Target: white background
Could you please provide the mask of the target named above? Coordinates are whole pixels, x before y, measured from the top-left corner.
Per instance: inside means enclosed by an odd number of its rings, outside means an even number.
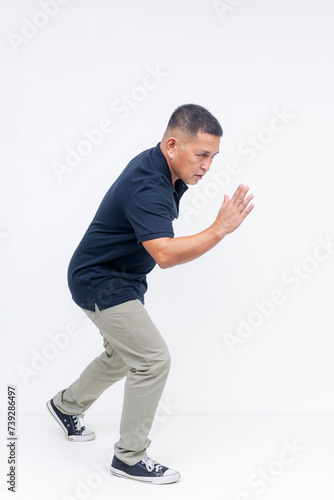
[[[28,20],[43,23],[41,1],[6,1],[1,1],[2,107],[1,213],[0,242],[2,283],[1,348],[2,392],[8,384],[16,384],[21,415],[45,415],[45,401],[70,384],[102,349],[102,340],[93,324],[78,314],[67,287],[66,277],[68,262],[108,188],[134,155],[157,144],[175,107],[188,101],[205,106],[218,118],[224,130],[220,151],[211,168],[215,172],[226,172],[230,161],[238,162],[239,169],[222,188],[209,176],[197,187],[189,189],[182,199],[180,217],[174,224],[176,236],[198,233],[212,223],[226,192],[231,196],[240,182],[250,185],[256,207],[244,224],[208,254],[194,262],[168,270],[155,269],[148,278],[147,309],[166,340],[172,355],[172,368],[162,400],[172,415],[334,413],[333,382],[333,284],[334,252],[322,250],[322,262],[313,259],[319,238],[334,240],[333,219],[333,25],[334,3],[329,1],[265,0],[225,1],[229,8],[219,12],[211,0],[69,1],[23,42],[18,39]],[[85,138],[82,131],[95,129],[106,117],[114,124],[114,130],[74,168],[59,177],[54,170],[55,161],[64,164],[67,152]],[[281,291],[282,303],[272,307],[269,317],[257,316],[258,326],[248,327],[248,336],[230,350],[224,334],[238,335],[237,326],[257,309],[253,302],[268,300],[275,289]],[[103,394],[90,411],[91,415],[120,415],[124,385],[120,383]],[[291,117],[280,132],[263,131],[278,111]],[[242,145],[258,135],[266,141],[251,160]],[[143,90],[143,82],[150,69],[162,72],[152,90]],[[77,336],[61,335],[65,346],[57,348],[50,335],[65,331],[73,326]],[[123,113],[115,110],[124,94],[131,95],[131,103]],[[302,266],[301,275],[292,287],[293,266]],[[4,393],[0,404],[4,415],[6,401]]]

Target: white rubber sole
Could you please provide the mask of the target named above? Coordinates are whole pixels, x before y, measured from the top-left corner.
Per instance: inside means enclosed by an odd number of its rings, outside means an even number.
[[[82,442],[94,440],[96,436],[94,432],[92,434],[81,436],[69,436],[66,428],[60,420],[54,411],[51,404],[51,400],[46,403],[47,408],[52,416],[55,420],[61,427],[65,434],[65,436],[69,441],[74,442]]]
[[[167,476],[161,476],[153,478],[149,478],[142,476],[133,476],[111,466],[110,469],[111,473],[119,477],[135,480],[148,483],[155,484],[167,484],[176,482],[180,480],[181,476],[182,475],[178,472]]]

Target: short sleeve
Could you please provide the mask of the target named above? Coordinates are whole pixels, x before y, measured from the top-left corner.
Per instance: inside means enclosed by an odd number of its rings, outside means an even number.
[[[153,179],[149,179],[142,182],[136,190],[131,195],[125,207],[125,214],[131,225],[135,233],[138,243],[149,240],[165,237],[169,237],[173,238],[174,234],[171,215],[173,199],[172,191],[170,190],[160,182]]]

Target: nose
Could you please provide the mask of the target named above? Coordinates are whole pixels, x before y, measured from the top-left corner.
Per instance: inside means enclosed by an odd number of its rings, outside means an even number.
[[[205,173],[210,170],[211,165],[213,158],[208,158],[204,160],[203,161],[203,162],[201,166],[201,168]]]

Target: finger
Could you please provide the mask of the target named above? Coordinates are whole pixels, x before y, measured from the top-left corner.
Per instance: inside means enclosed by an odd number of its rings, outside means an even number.
[[[243,203],[245,197],[249,189],[249,187],[248,186],[244,186],[241,190],[236,200],[236,205],[239,206]]]
[[[244,219],[246,218],[244,217],[247,217],[253,209],[255,205],[253,204],[251,204],[248,208],[243,211],[241,215],[243,220]]]
[[[241,208],[241,210],[244,210],[247,206],[251,200],[252,198],[253,200],[254,196],[255,195],[251,194],[250,195],[249,194],[240,205],[239,208]]]
[[[244,187],[244,185],[242,184],[240,184],[233,195],[230,202],[235,203],[238,198]]]

